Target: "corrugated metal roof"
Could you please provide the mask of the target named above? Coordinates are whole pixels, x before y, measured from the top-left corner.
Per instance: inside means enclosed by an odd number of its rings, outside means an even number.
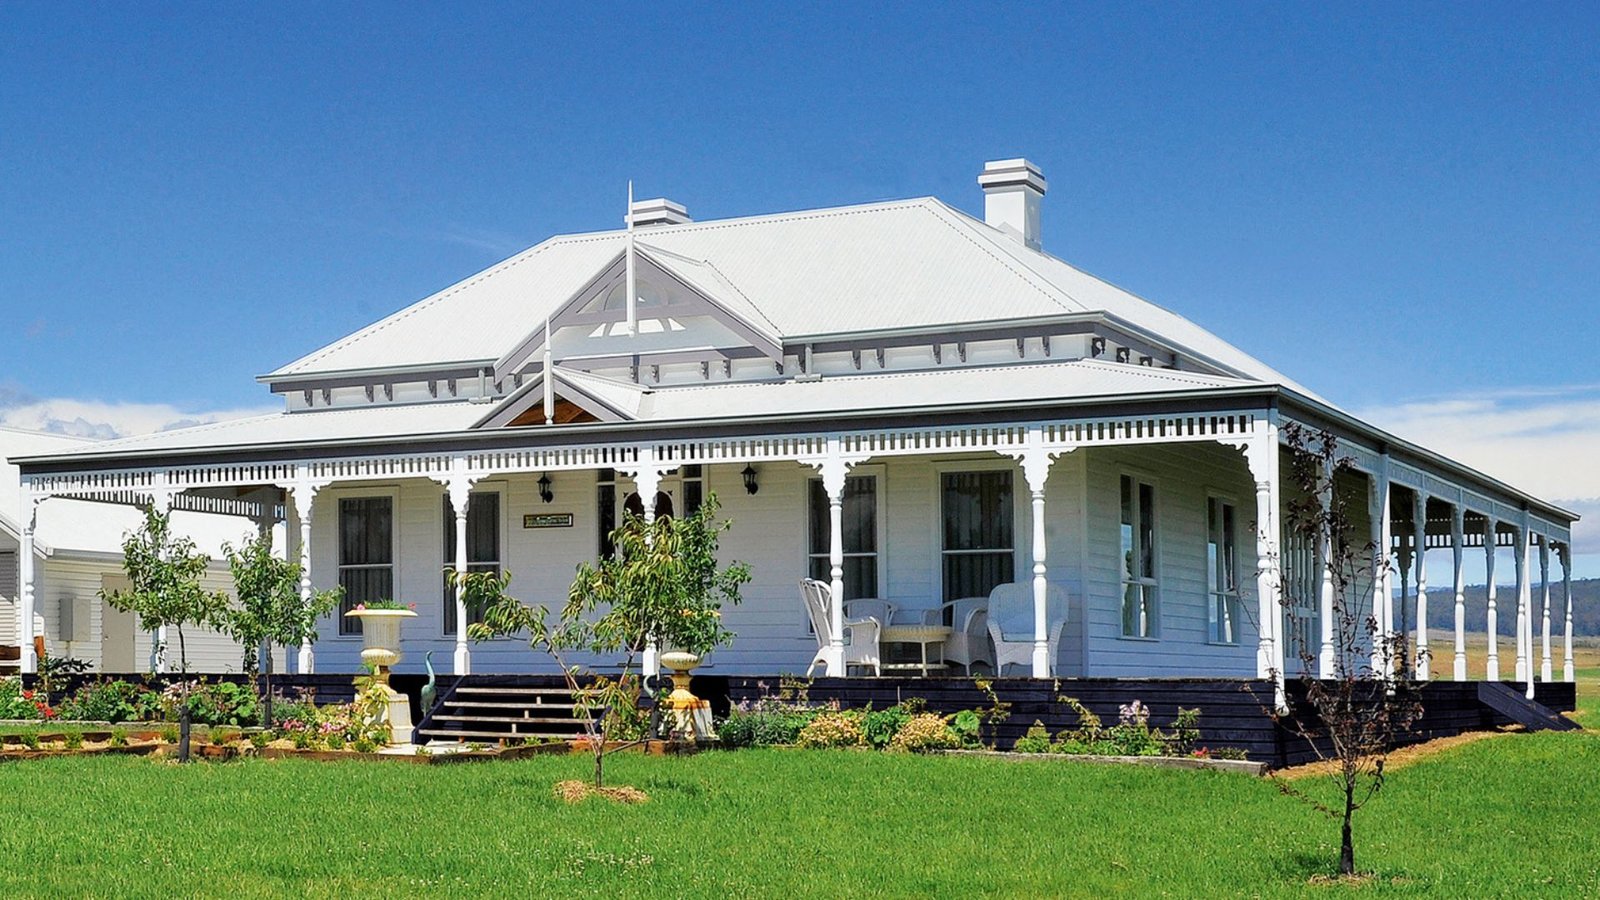
[[[891,371],[814,379],[658,387],[649,389],[587,373],[560,370],[558,382],[565,381],[630,415],[637,422],[685,424],[715,419],[798,416],[833,416],[879,410],[910,410],[1054,400],[1090,400],[1247,386],[1256,382],[1095,360],[913,371]],[[240,448],[270,451],[276,445],[296,445],[464,433],[492,416],[495,408],[463,400],[412,405],[387,405],[284,413],[194,427],[38,454],[55,459],[141,453],[179,453]],[[499,402],[512,403],[539,389],[534,382]]]
[[[1019,261],[983,233],[993,230],[953,211],[934,198],[925,198],[831,209],[656,227],[640,234],[639,241],[715,271],[724,289],[713,292],[758,324],[769,324],[783,337],[967,324],[1042,317],[1094,310]],[[626,234],[619,231],[554,238],[278,370],[276,376],[494,360],[506,351],[585,284],[622,249]],[[1145,302],[1126,294],[1134,307]]]
[[[35,540],[41,551],[48,555],[78,552],[120,554],[125,536],[140,526],[143,517],[139,510],[130,507],[67,499],[51,499],[38,507]],[[12,458],[73,451],[99,452],[112,443],[20,429],[0,428],[0,543],[11,549],[20,533],[19,525],[22,513],[20,473]],[[239,544],[253,535],[255,524],[236,517],[177,510],[172,518],[180,533],[193,539],[199,549],[217,559],[221,555],[223,542]]]

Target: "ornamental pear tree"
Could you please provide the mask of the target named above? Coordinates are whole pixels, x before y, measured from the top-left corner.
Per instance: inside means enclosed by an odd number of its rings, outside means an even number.
[[[611,557],[579,566],[564,606],[553,622],[546,606],[526,604],[507,595],[510,574],[446,572],[470,609],[482,611],[482,622],[470,624],[468,634],[475,641],[526,633],[531,648],[554,659],[578,704],[575,710],[594,758],[594,787],[603,787],[603,764],[608,744],[636,742],[646,734],[637,704],[641,682],[635,668],[636,655],[650,642],[703,656],[734,637],[722,624],[721,609],[741,602],[740,588],[751,579],[748,565],[739,562],[721,566],[716,558],[720,536],[732,523],[715,519],[718,504],[714,494],[708,494],[698,511],[681,519],[662,517],[649,522],[630,513],[610,536],[616,550]],[[581,681],[582,668],[568,663],[567,654],[582,651],[600,655],[623,654],[615,679],[591,674]]]
[[[1388,552],[1370,540],[1360,541],[1349,501],[1339,485],[1353,468],[1350,459],[1339,455],[1335,436],[1287,422],[1283,433],[1291,455],[1285,471],[1289,498],[1285,506],[1285,532],[1320,552],[1320,577],[1331,591],[1331,617],[1325,632],[1331,632],[1331,670],[1318,674],[1320,648],[1314,645],[1294,647],[1302,662],[1304,701],[1277,717],[1290,732],[1305,739],[1326,764],[1338,799],[1328,804],[1288,781],[1279,780],[1280,788],[1341,822],[1339,875],[1355,876],[1353,829],[1355,813],[1378,795],[1384,785],[1388,753],[1423,713],[1416,682],[1393,675],[1394,666],[1373,668],[1372,660],[1406,659],[1410,653],[1404,633],[1381,625],[1371,612],[1383,569],[1389,566]],[[1279,592],[1286,617],[1295,616],[1294,600]]]
[[[222,615],[222,629],[243,646],[245,667],[254,681],[260,647],[265,647],[266,655],[259,668],[264,676],[262,694],[263,726],[272,727],[272,650],[274,646],[289,648],[316,641],[316,623],[337,605],[342,595],[342,589],[314,592],[304,602],[300,596],[301,564],[273,555],[271,534],[260,534],[238,547],[224,545],[237,596],[237,604],[226,609]]]
[[[172,533],[170,515],[147,507],[143,526],[128,535],[123,544],[124,568],[130,584],[128,590],[101,591],[101,597],[116,610],[137,614],[142,629],[155,633],[167,628],[177,634],[180,687],[179,728],[180,732],[179,761],[188,761],[190,745],[189,673],[185,634],[185,627],[222,627],[228,599],[225,593],[204,590],[201,583],[211,559],[197,549],[192,539]]]

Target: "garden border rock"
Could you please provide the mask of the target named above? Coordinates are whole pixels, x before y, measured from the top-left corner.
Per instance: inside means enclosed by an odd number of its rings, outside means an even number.
[[[959,756],[971,756],[1023,761],[1030,760],[1057,760],[1107,764],[1120,763],[1179,769],[1206,769],[1262,776],[1268,771],[1268,763],[1258,761],[1187,757],[1149,756],[1112,756],[1081,754],[1049,753],[1022,753],[1010,751],[953,749],[927,751],[932,754]]]

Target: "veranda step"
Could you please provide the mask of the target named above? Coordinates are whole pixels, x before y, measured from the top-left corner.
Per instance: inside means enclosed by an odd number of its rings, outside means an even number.
[[[574,725],[581,725],[582,720],[574,716],[552,717],[520,717],[498,716],[471,716],[440,714],[433,717],[434,721],[473,722],[514,724],[535,723],[570,723]]]
[[[534,738],[564,740],[572,739],[575,735],[568,733],[527,732],[510,733],[506,732],[436,729],[421,729],[417,734],[434,738],[481,738],[491,740],[498,740]]]
[[[551,696],[570,697],[572,692],[564,688],[485,687],[481,686],[464,686],[455,687],[455,692],[459,694],[465,693],[526,696]]]
[[[560,709],[576,709],[579,704],[569,703],[534,703],[468,700],[451,698],[442,701],[441,705],[448,707],[529,709],[551,710]]]

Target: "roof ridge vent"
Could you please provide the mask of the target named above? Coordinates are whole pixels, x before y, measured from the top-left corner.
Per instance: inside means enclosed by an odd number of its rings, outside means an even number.
[[[630,208],[634,227],[646,227],[692,223],[685,206],[663,197],[652,199],[635,201]]]
[[[985,193],[985,223],[1007,234],[1033,250],[1041,250],[1041,202],[1048,186],[1039,168],[1025,158],[987,161],[977,180]]]

